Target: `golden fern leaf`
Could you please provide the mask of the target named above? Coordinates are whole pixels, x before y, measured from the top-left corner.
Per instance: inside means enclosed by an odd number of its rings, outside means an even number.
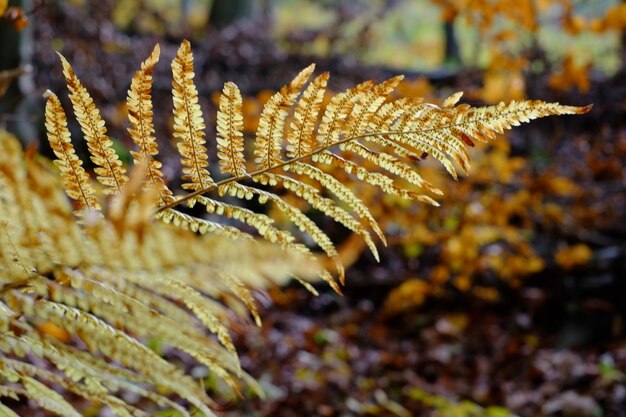
[[[208,213],[239,221],[254,228],[265,239],[302,253],[308,252],[288,230],[281,230],[271,217],[233,203],[221,201],[208,195],[214,191],[221,197],[228,195],[239,200],[249,200],[256,196],[261,204],[271,203],[294,225],[335,261],[342,282],[343,269],[333,242],[307,215],[306,210],[266,188],[280,188],[361,236],[377,257],[377,252],[370,235],[371,230],[385,243],[383,232],[367,207],[351,189],[334,175],[332,170],[338,168],[362,183],[378,187],[385,193],[438,205],[432,196],[441,194],[440,190],[421,177],[414,164],[428,154],[440,161],[451,175],[456,178],[455,161],[465,173],[469,169],[470,157],[467,148],[477,140],[486,140],[518,123],[549,114],[581,113],[588,109],[536,102],[527,102],[481,108],[460,104],[461,93],[452,94],[440,107],[413,99],[394,99],[389,96],[403,77],[398,76],[379,83],[368,81],[335,95],[323,111],[321,107],[329,77],[327,72],[311,79],[314,66],[307,67],[269,99],[262,111],[254,143],[255,170],[247,171],[246,164],[241,93],[234,83],[226,83],[221,95],[217,117],[217,154],[221,171],[230,177],[215,183],[209,173],[203,119],[194,79],[193,58],[189,41],[183,41],[173,62],[174,133],[182,157],[184,188],[190,190],[188,194],[161,200],[157,218],[177,226],[202,233],[213,232],[239,238],[249,235],[236,228],[181,212],[177,208],[182,202],[190,206],[202,203]],[[132,130],[144,159],[155,162],[156,147],[150,103],[151,75],[159,53],[156,48],[135,77],[128,97],[136,100],[132,114]],[[327,271],[319,271],[330,284],[334,283]],[[245,185],[246,181],[261,184],[261,188]],[[118,260],[130,266],[132,258]],[[160,177],[159,166],[154,166]]]
[[[258,201],[262,204],[271,202],[292,222],[304,233],[310,237],[335,263],[336,268],[342,281],[345,274],[345,272],[337,251],[328,235],[321,230],[317,225],[300,210],[284,201],[281,197],[275,194],[255,188],[236,183],[232,183],[226,186],[221,186],[217,189],[221,195],[227,194],[241,198],[256,194],[259,198]],[[275,185],[277,181],[274,175],[252,177],[263,184],[273,183]],[[339,290],[332,276],[325,271],[321,271],[322,278],[337,291]],[[298,250],[300,249],[305,253],[310,253],[306,247],[287,242],[286,249]]]
[[[89,94],[76,75],[67,60],[59,53],[67,86],[70,92],[69,96],[74,108],[74,113],[81,127],[91,155],[91,159],[96,166],[95,171],[99,182],[104,185],[106,194],[116,194],[121,192],[123,185],[128,181],[122,162],[112,147],[113,143],[106,134],[107,130],[98,110]]]
[[[75,417],[80,417],[80,414],[59,394],[31,377],[24,376],[20,378],[26,390],[28,396],[36,401],[39,406],[60,416]]]
[[[163,180],[163,175],[160,169],[163,164],[154,158],[158,153],[158,148],[155,136],[151,95],[151,91],[153,80],[152,74],[159,59],[160,51],[159,45],[156,45],[149,57],[141,64],[141,68],[132,79],[127,98],[128,116],[131,127],[128,130],[130,136],[139,148],[139,152],[135,151],[130,151],[136,163],[145,163],[147,167],[146,179],[159,193],[161,203],[166,203],[171,200],[172,193]]]
[[[374,86],[375,82],[370,80],[348,89],[345,92],[335,95],[327,106],[318,129],[317,139],[322,148],[327,148],[339,141],[342,133],[342,128],[348,118],[356,100],[363,94],[369,90]]]
[[[341,201],[348,205],[350,209],[356,212],[359,217],[366,221],[383,243],[386,244],[385,236],[377,222],[361,199],[359,199],[351,189],[342,183],[333,176],[309,164],[301,162],[295,162],[286,166],[286,169],[299,175],[305,176],[317,182],[325,189],[337,197]]]
[[[352,108],[350,116],[347,121],[344,131],[346,137],[355,137],[363,135],[370,119],[374,116],[380,106],[386,101],[388,97],[402,80],[404,76],[396,76],[374,86],[374,88],[364,91],[356,97],[355,103]],[[355,142],[348,142],[349,145]]]
[[[389,135],[393,140],[403,142],[418,148],[425,146],[434,148],[452,157],[466,174],[469,172],[470,162],[470,156],[467,150],[465,140],[470,140],[469,136],[460,134],[449,134],[449,132],[433,129],[433,123],[453,123],[456,114],[465,110],[470,107],[466,105],[461,105],[456,108],[443,110],[439,107],[427,104],[421,104],[416,107],[416,112],[414,116],[405,114],[402,114],[396,122],[391,124],[389,129],[404,129],[408,132],[421,132],[422,134],[418,136],[414,135]]]
[[[265,105],[259,121],[255,143],[255,160],[258,169],[267,169],[277,164],[282,162],[282,155],[285,120],[289,113],[289,109],[294,103],[300,91],[313,72],[315,67],[314,65],[310,65],[298,74],[291,82],[271,97]]]
[[[34,301],[27,297],[11,294],[8,299],[10,303],[29,316],[34,316],[50,321],[75,333],[83,340],[92,351],[98,351],[127,367],[143,373],[152,381],[167,387],[192,403],[207,415],[214,415],[205,404],[213,404],[209,397],[195,384],[191,378],[183,374],[180,370],[157,355],[152,351],[125,333],[111,326],[97,317],[75,308],[45,300]],[[111,345],[109,338],[113,339],[115,343]]]
[[[315,78],[304,91],[297,104],[290,127],[290,131],[288,135],[287,158],[297,158],[309,153],[313,148],[315,138],[313,134],[324,95],[330,74],[326,72]]]
[[[145,345],[145,340],[157,339],[184,352],[238,392],[240,379],[256,390],[260,388],[248,375],[242,372],[227,330],[232,320],[229,306],[216,301],[233,291],[257,318],[253,296],[245,289],[282,273],[309,276],[306,258],[293,255],[285,260],[294,262],[295,268],[276,267],[278,251],[239,239],[236,243],[229,239],[198,236],[150,222],[131,223],[120,218],[121,224],[134,225],[121,229],[108,218],[117,210],[106,210],[106,215],[76,223],[56,180],[35,158],[25,161],[17,140],[0,132],[0,263],[2,287],[0,294],[0,373],[5,383],[9,377],[15,383],[13,388],[0,387],[0,394],[41,398],[40,407],[72,416],[73,410],[58,402],[47,390],[51,384],[95,403],[109,406],[117,415],[151,416],[120,399],[121,392],[134,393],[151,403],[149,407],[173,409],[186,416],[190,415],[187,409],[155,391],[161,389],[183,398],[206,415],[211,415],[215,404],[199,383]],[[123,190],[125,213],[131,217],[136,209],[143,210],[141,183],[133,185],[134,178],[124,187],[134,187],[134,193]],[[55,339],[37,327],[44,321],[83,341],[86,348]],[[45,213],[49,215],[27,228],[22,223]],[[38,368],[27,362],[34,359],[47,365]],[[14,275],[13,268],[22,271]]]
[[[192,207],[197,203],[202,204],[208,213],[215,214],[240,221],[256,229],[260,236],[269,242],[289,246],[296,238],[288,232],[280,230],[274,225],[274,219],[264,214],[257,213],[251,210],[212,199],[203,196],[199,196],[188,201],[188,206]]]
[[[252,316],[253,316],[255,323],[258,327],[262,327],[262,321],[253,295],[249,286],[239,278],[231,274],[221,274],[222,280],[232,293],[245,305]]]
[[[221,234],[236,239],[250,237],[233,227],[221,225],[221,224],[208,220],[199,218],[171,209],[166,209],[157,213],[156,218],[161,220],[167,224],[172,224],[177,227],[202,234],[213,233]]]
[[[425,155],[431,155],[442,163],[446,169],[454,179],[457,179],[456,169],[446,153],[450,154],[463,165],[467,163],[463,157],[464,155],[459,156],[452,148],[442,141],[428,141],[405,143],[402,140],[402,135],[389,134],[385,136],[367,136],[365,140],[377,143],[384,147],[390,148],[396,154],[408,161],[412,162],[419,161]],[[374,131],[387,132],[394,130],[401,132],[409,131],[412,114],[405,111],[407,106],[418,108],[422,100],[401,99],[391,102],[389,102],[382,106],[378,114],[370,123],[370,130]]]
[[[217,114],[217,144],[219,161],[222,172],[230,174],[234,177],[246,176],[246,165],[244,157],[243,119],[242,112],[242,99],[241,94],[237,86],[231,82],[227,82],[224,86],[222,95],[220,96],[219,107]]]
[[[225,369],[224,365],[220,365],[213,355],[205,353],[204,345],[210,345],[214,342],[200,334],[192,325],[174,321],[168,317],[150,309],[142,303],[122,293],[118,293],[108,288],[99,281],[86,279],[73,272],[68,272],[71,276],[71,288],[48,282],[46,292],[39,294],[59,303],[70,306],[74,306],[75,300],[80,299],[80,294],[84,292],[93,296],[93,303],[83,302],[82,309],[88,310],[111,323],[119,319],[122,314],[124,318],[123,327],[130,330],[135,334],[145,337],[151,336],[160,338],[167,341],[181,350],[189,354],[230,385],[232,389],[238,392],[237,383],[232,375]],[[225,334],[227,349],[235,358],[234,364],[238,364],[229,336]],[[91,275],[106,282],[106,275],[96,273]],[[235,372],[240,373],[238,365]],[[200,340],[202,344],[193,343]]]
[[[94,210],[98,211],[101,209],[97,199],[95,190],[88,175],[82,166],[82,162],[75,153],[74,148],[71,142],[70,133],[67,127],[67,121],[65,113],[58,98],[54,93],[47,91],[46,94],[47,98],[45,114],[47,134],[50,145],[58,159],[54,161],[55,165],[59,168],[67,194],[77,203],[76,212],[77,215],[83,215],[85,210]]]
[[[279,176],[279,179],[285,188],[295,193],[298,197],[302,198],[315,209],[320,211],[329,217],[341,224],[348,229],[362,237],[376,259],[379,260],[378,252],[374,243],[367,229],[362,225],[348,212],[336,204],[335,201],[321,196],[319,190],[313,186],[299,181],[286,176]],[[313,168],[302,163],[303,167]]]
[[[193,81],[194,75],[193,56],[189,41],[183,41],[171,66],[173,77],[172,89],[174,106],[174,137],[178,141],[178,150],[182,157],[183,173],[182,179],[187,181],[181,186],[185,189],[198,190],[213,186],[214,182],[207,169],[208,165],[208,158],[204,131],[205,125],[198,99],[197,89]]]

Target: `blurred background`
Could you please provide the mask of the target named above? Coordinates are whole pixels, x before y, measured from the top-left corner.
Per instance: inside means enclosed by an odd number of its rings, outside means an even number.
[[[464,91],[463,100],[475,106],[528,98],[595,106],[586,116],[551,118],[524,126],[490,144],[475,146],[471,176],[454,181],[432,160],[419,161],[422,174],[445,192],[440,209],[381,196],[371,189],[356,190],[386,230],[389,242],[378,265],[360,241],[331,223],[318,219],[340,244],[340,253],[349,268],[344,298],[321,286],[318,298],[296,285],[258,296],[265,310],[262,330],[242,325],[237,340],[244,367],[262,382],[268,397],[222,398],[224,416],[575,416],[579,417],[626,416],[626,66],[626,2],[618,0],[104,0],[13,0],[0,2],[0,127],[14,132],[29,146],[51,156],[43,130],[43,91],[67,95],[56,50],[66,56],[102,111],[117,149],[129,161],[125,97],[132,76],[157,42],[163,51],[155,79],[155,119],[166,176],[176,178],[179,166],[171,141],[171,81],[169,65],[183,37],[192,40],[198,85],[211,143],[217,97],[225,81],[234,81],[244,93],[245,130],[252,139],[264,101],[309,63],[317,62],[317,72],[331,71],[330,89],[336,92],[368,79],[381,80],[402,73],[406,75],[397,96],[422,97],[437,104],[455,91]],[[218,382],[207,378],[206,387],[219,390]]]

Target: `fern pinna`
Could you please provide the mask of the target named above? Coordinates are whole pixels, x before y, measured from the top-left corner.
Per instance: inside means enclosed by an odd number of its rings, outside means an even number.
[[[218,300],[227,290],[258,319],[251,289],[262,286],[261,279],[288,274],[315,291],[307,281],[312,270],[340,293],[345,275],[335,244],[302,207],[315,209],[361,237],[378,258],[375,238],[385,243],[383,231],[353,187],[338,178],[348,176],[357,184],[375,187],[387,194],[438,205],[434,198],[442,192],[418,174],[415,162],[431,154],[455,179],[457,166],[466,173],[471,163],[467,147],[478,141],[486,141],[520,123],[542,116],[585,113],[590,107],[574,107],[538,101],[524,101],[477,108],[458,103],[461,93],[451,95],[441,107],[414,99],[390,97],[401,76],[378,83],[368,81],[335,95],[323,106],[329,74],[314,75],[314,65],[309,66],[269,99],[262,112],[252,149],[247,148],[243,131],[242,96],[235,83],[225,83],[218,105],[216,141],[221,181],[213,179],[217,170],[210,170],[204,120],[194,79],[193,56],[189,42],[183,41],[171,66],[173,77],[173,139],[182,158],[182,194],[171,190],[161,170],[153,120],[152,76],[159,59],[159,46],[154,49],[133,78],[128,92],[129,134],[137,147],[131,154],[137,167],[130,176],[114,150],[100,113],[68,62],[60,56],[74,112],[85,138],[100,189],[92,182],[72,146],[65,113],[56,94],[47,91],[46,128],[67,195],[73,200],[77,221],[71,220],[44,169],[32,162],[19,171],[19,156],[10,141],[2,141],[0,168],[2,269],[7,271],[0,296],[1,340],[0,375],[7,384],[0,385],[0,396],[39,398],[38,405],[61,415],[74,415],[70,405],[39,380],[57,384],[92,401],[108,405],[117,415],[148,415],[120,398],[120,392],[130,391],[154,403],[157,408],[170,408],[189,416],[189,411],[154,388],[159,385],[183,398],[209,416],[214,403],[190,377],[145,346],[146,338],[162,340],[193,357],[236,390],[236,378],[243,376],[226,328],[228,311]],[[42,320],[64,328],[84,342],[84,350],[36,330]],[[252,239],[251,231],[294,255],[277,262],[278,255]],[[315,243],[335,265],[333,272],[317,267],[317,257],[305,243]],[[59,373],[33,367],[25,357],[28,352],[53,364]],[[183,211],[183,207],[201,206],[213,217],[197,217]],[[245,200],[252,199],[275,210],[261,212],[246,208]],[[184,230],[150,223],[153,217]],[[217,343],[203,332],[203,326],[216,336]],[[101,187],[108,201],[98,198]],[[287,228],[278,218],[290,220]],[[252,256],[266,253],[265,260]],[[5,406],[0,412],[11,415]]]

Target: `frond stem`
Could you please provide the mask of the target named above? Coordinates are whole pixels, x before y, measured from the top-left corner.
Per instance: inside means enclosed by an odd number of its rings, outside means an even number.
[[[184,196],[174,200],[158,208],[156,214],[172,208],[193,198],[225,185],[240,181],[264,174],[284,167],[317,155],[334,147],[349,142],[373,136],[394,135],[405,135],[422,133],[432,129],[423,129],[416,131],[396,131],[369,133],[358,136],[344,138],[325,146],[316,149],[308,153],[282,162],[278,164],[238,176],[225,179],[203,188],[194,191]]]

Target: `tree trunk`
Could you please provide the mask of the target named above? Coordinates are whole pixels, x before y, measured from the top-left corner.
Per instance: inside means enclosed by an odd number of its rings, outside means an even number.
[[[0,18],[0,46],[0,71],[17,69],[20,65],[20,43],[21,33],[16,31],[9,21]],[[14,80],[0,101],[0,121],[4,127],[8,124],[7,115],[15,110],[15,107],[20,97],[19,88]],[[21,6],[21,0],[8,2],[10,6]]]
[[[451,65],[456,66],[460,65],[461,61],[460,51],[455,29],[454,24],[454,20],[450,21],[446,21],[444,24],[444,34],[445,52],[444,63],[447,65]]]
[[[243,18],[252,18],[260,16],[261,8],[259,7],[261,2],[257,0],[214,0],[210,12],[210,16],[209,23],[217,27],[221,28],[229,25]]]
[[[43,111],[40,95],[32,94],[35,88],[31,73],[22,72],[18,80],[12,81],[4,96],[0,98],[0,127],[13,133],[26,143],[36,141],[38,136],[38,122]],[[0,18],[0,71],[11,70],[28,67],[33,50],[32,29],[28,27],[19,32],[6,20]],[[20,7],[24,10],[31,10],[32,0],[11,0],[8,5]]]

